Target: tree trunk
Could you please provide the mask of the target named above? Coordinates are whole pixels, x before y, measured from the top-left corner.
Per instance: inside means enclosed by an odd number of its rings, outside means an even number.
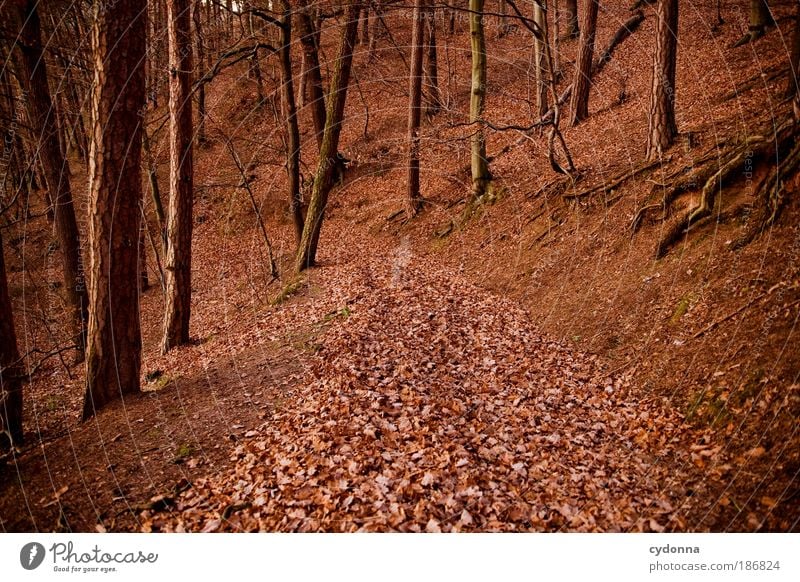
[[[767,27],[775,24],[775,22],[766,0],[750,0],[749,5],[749,29],[751,40],[756,40],[765,34]]]
[[[788,80],[786,92],[786,97],[790,97],[800,92],[800,2],[796,2],[794,21],[792,36],[790,58],[790,66],[788,74]]]
[[[344,112],[352,62],[352,56],[357,34],[358,16],[361,6],[361,0],[351,0],[346,3],[345,22],[339,53],[329,86],[325,127],[320,152],[319,163],[316,173],[302,237],[298,252],[295,268],[299,272],[315,264],[316,252],[329,192],[333,185],[333,178],[338,165],[338,144],[344,117]]]
[[[204,52],[204,38],[202,26],[201,0],[192,0],[193,4],[193,18],[195,37],[195,60],[198,69],[197,74],[198,79],[202,78],[204,74],[204,65],[205,61]],[[196,131],[198,144],[202,144],[206,141],[205,130],[206,103],[205,94],[205,83],[201,83],[197,89],[198,113],[198,126]]]
[[[436,115],[442,109],[442,102],[441,91],[439,86],[438,63],[436,32],[435,7],[429,3],[425,13],[426,49],[425,70],[426,90],[425,95],[427,103],[426,114],[430,116]]]
[[[672,143],[677,133],[675,114],[675,87],[678,23],[678,0],[659,0],[657,7],[657,20],[656,47],[654,59],[649,116],[649,125],[646,158],[653,161],[663,156],[664,152]]]
[[[424,21],[427,1],[421,0],[416,0],[413,8],[412,29],[412,49],[409,88],[410,101],[409,105],[408,132],[409,155],[406,208],[406,215],[409,219],[416,215],[422,205],[422,198],[420,192],[420,130],[422,106],[422,76]]]
[[[64,284],[75,330],[75,341],[82,355],[85,344],[86,324],[88,317],[88,304],[79,232],[75,214],[69,179],[70,173],[68,161],[64,157],[54,105],[49,89],[46,65],[41,44],[40,24],[35,0],[14,0],[13,6],[16,10],[16,22],[19,26],[20,34],[16,44],[19,48],[19,79],[28,95],[27,103],[34,136],[38,144],[39,157],[43,170],[54,212],[55,226],[64,261]]]
[[[315,138],[318,146],[321,150],[326,121],[325,100],[319,60],[318,40],[319,36],[315,26],[306,0],[299,0],[299,6],[298,13],[299,21],[300,41],[303,49],[306,66],[307,83],[310,94]]]
[[[108,0],[97,3],[92,34],[94,73],[92,112],[93,121],[89,171],[90,223],[90,255],[89,322],[86,359],[86,392],[82,415],[85,420],[107,403],[125,394],[137,393],[140,389],[141,345],[137,249],[140,208],[142,197],[141,172],[141,111],[145,104],[145,73],[143,64],[145,55],[146,17],[138,0]]]
[[[588,117],[588,106],[591,83],[591,75],[598,9],[598,0],[586,0],[581,26],[578,55],[575,70],[571,103],[571,125],[575,125]]]
[[[471,210],[472,205],[485,194],[491,178],[486,153],[485,135],[482,116],[484,112],[486,92],[486,52],[483,20],[484,0],[469,0],[470,14],[469,18],[470,24],[472,65],[470,111],[470,122],[472,130],[471,143],[471,162],[472,188],[470,200],[467,206],[467,213]]]
[[[0,230],[0,453],[22,444],[23,440],[22,418],[23,414],[23,396],[20,375],[19,358],[11,302],[9,297],[2,242],[2,233]]]
[[[563,16],[564,22],[565,36],[569,38],[579,38],[580,30],[578,19],[578,5],[577,0],[565,0]]]
[[[189,328],[191,305],[191,250],[193,219],[193,162],[191,93],[192,47],[188,0],[168,0],[168,30],[170,69],[170,194],[167,217],[166,306],[162,347],[163,354],[177,346],[189,343]]]
[[[304,219],[300,186],[300,159],[301,151],[300,137],[294,91],[291,55],[291,8],[287,0],[281,0],[282,7],[280,57],[282,77],[282,97],[286,119],[288,136],[287,153],[287,173],[289,189],[290,207],[294,224],[297,243],[301,242],[304,223]]]
[[[536,95],[537,113],[539,118],[545,115],[548,109],[547,98],[547,80],[545,64],[545,50],[543,38],[534,38],[534,61],[536,85]],[[540,31],[544,31],[546,26],[545,20],[546,16],[543,4],[545,0],[538,0],[534,3],[533,12],[533,19]]]

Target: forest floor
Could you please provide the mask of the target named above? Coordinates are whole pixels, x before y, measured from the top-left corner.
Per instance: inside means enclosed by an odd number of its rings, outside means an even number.
[[[83,425],[77,423],[82,393],[82,368],[50,357],[27,388],[28,447],[0,472],[0,529],[8,531],[354,530],[447,531],[474,530],[728,531],[797,530],[800,517],[799,353],[795,327],[800,313],[800,203],[796,178],[789,180],[790,202],[775,227],[739,251],[730,246],[747,226],[753,195],[760,168],[727,186],[712,219],[694,229],[662,260],[652,254],[664,229],[697,198],[689,191],[632,237],[630,223],[639,208],[660,196],[654,183],[789,112],[782,98],[791,5],[776,4],[779,26],[754,45],[730,48],[747,27],[737,5],[723,3],[726,25],[713,28],[714,2],[699,2],[681,13],[677,99],[681,136],[660,167],[593,196],[570,200],[556,187],[546,159],[546,136],[497,131],[488,138],[499,196],[465,223],[459,221],[468,187],[468,135],[463,124],[469,90],[468,33],[440,37],[440,62],[447,108],[423,128],[423,194],[428,202],[421,216],[408,223],[389,218],[401,207],[405,186],[406,72],[398,52],[386,38],[372,63],[360,48],[342,141],[352,167],[331,197],[320,243],[320,266],[295,279],[289,272],[293,249],[274,94],[260,107],[245,65],[214,81],[209,97],[209,142],[197,152],[192,335],[196,343],[163,356],[157,352],[164,301],[157,285],[143,294],[144,395],[118,403]],[[572,193],[636,168],[643,156],[654,22],[651,7],[645,21],[593,83],[590,119],[564,134],[582,176]],[[57,260],[43,252],[51,237],[42,219],[9,241],[7,254],[23,352],[52,349],[61,303],[42,283],[59,280]],[[499,125],[530,122],[530,38],[519,29],[501,39],[490,33],[489,91],[488,116]],[[228,135],[243,156],[281,266],[281,281],[269,281],[262,238],[221,139]],[[606,3],[599,19],[598,44],[603,44],[629,15],[627,2]],[[302,112],[306,180],[315,162],[307,107]],[[158,173],[165,184],[168,165],[161,135]],[[576,42],[564,41],[563,67],[570,69]],[[398,46],[408,45],[407,31],[399,24],[391,29]],[[330,59],[337,39],[323,34],[323,47]],[[267,86],[273,88],[277,70],[264,64]]]

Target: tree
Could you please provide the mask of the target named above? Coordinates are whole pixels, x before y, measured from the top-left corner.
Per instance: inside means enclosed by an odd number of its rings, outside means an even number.
[[[749,42],[755,41],[762,37],[766,32],[767,27],[775,25],[775,21],[768,4],[767,0],[749,0],[749,27],[748,32],[733,46],[740,46]]]
[[[471,161],[472,189],[466,212],[470,213],[475,202],[479,200],[486,192],[491,178],[486,151],[485,134],[483,124],[483,117],[486,94],[486,51],[483,21],[484,0],[469,0],[472,67],[471,80],[470,125],[472,130],[471,143]]]
[[[3,250],[2,235],[0,230],[0,453],[22,443],[23,439],[22,419],[23,411],[23,397],[18,365],[19,357],[12,310],[8,289]]]
[[[546,27],[546,19],[545,8],[543,4],[545,0],[535,0],[533,10],[533,19],[541,35],[534,37],[534,61],[536,85],[536,96],[537,112],[540,119],[547,111],[547,94],[548,84],[546,64],[545,40],[543,33]]]
[[[442,109],[442,98],[439,84],[438,61],[436,33],[436,28],[435,7],[429,4],[425,14],[426,46],[427,52],[425,62],[425,68],[426,90],[425,95],[427,103],[426,113],[429,117],[435,115]]]
[[[198,69],[198,78],[202,78],[204,73],[205,52],[204,47],[204,36],[202,27],[201,0],[192,0],[193,6],[193,12],[192,17],[195,35],[195,48],[196,62]],[[198,113],[197,140],[200,145],[205,142],[205,122],[206,110],[205,83],[200,83],[197,89]]]
[[[291,9],[288,0],[281,0],[282,15],[280,26],[281,38],[279,55],[281,64],[282,82],[281,88],[288,133],[287,156],[287,171],[289,187],[290,207],[295,228],[296,239],[299,245],[301,239],[304,225],[304,219],[300,187],[300,136],[298,123],[294,90],[291,57]]]
[[[51,97],[48,82],[47,67],[42,49],[40,25],[36,0],[13,0],[12,7],[19,34],[16,44],[18,51],[18,77],[27,95],[27,105],[38,152],[54,213],[56,232],[63,255],[63,274],[68,303],[71,307],[76,343],[82,355],[85,343],[88,302],[81,251],[81,241],[75,214],[69,178],[70,174],[69,163],[63,154],[55,105]]]
[[[422,198],[420,192],[420,130],[422,107],[422,80],[424,20],[427,1],[421,0],[416,0],[413,8],[412,29],[412,44],[411,67],[409,82],[410,101],[409,106],[408,129],[409,158],[407,187],[406,214],[407,218],[411,218],[416,215],[422,205]]]
[[[658,0],[657,11],[656,49],[654,58],[649,115],[649,125],[646,158],[652,161],[661,157],[666,149],[671,145],[678,132],[675,117],[675,87],[678,23],[678,0]]]
[[[576,125],[588,117],[588,105],[590,90],[597,17],[598,11],[598,0],[586,0],[581,26],[578,53],[575,69],[575,76],[572,87],[571,110],[571,125]]]
[[[310,9],[306,0],[298,0],[299,8],[297,13],[300,38],[304,56],[306,80],[306,86],[310,94],[314,132],[318,148],[321,148],[326,123],[325,100],[320,67],[318,46],[319,36],[313,21]]]
[[[177,346],[186,344],[190,341],[189,330],[191,307],[191,250],[193,219],[193,160],[191,90],[192,48],[189,0],[167,0],[170,83],[169,113],[170,125],[170,194],[167,216],[166,295],[166,307],[163,336],[161,346],[164,353]]]
[[[326,120],[320,151],[319,161],[313,184],[312,193],[308,208],[302,237],[298,250],[295,268],[299,272],[315,264],[316,252],[327,200],[339,162],[337,153],[351,71],[353,51],[356,41],[361,4],[360,0],[350,0],[346,2],[345,21],[339,52],[330,81],[327,103]]]
[[[572,38],[578,38],[580,31],[578,20],[578,11],[577,0],[565,0],[564,13],[564,19],[566,22],[566,27],[565,36]]]
[[[89,320],[86,357],[86,392],[83,409],[83,419],[89,418],[105,404],[123,395],[140,392],[141,343],[138,283],[138,244],[142,194],[141,173],[141,115],[145,102],[145,72],[146,16],[138,0],[105,0],[96,3],[92,33],[92,49],[94,64],[94,79],[92,97],[92,133],[89,170],[89,197],[91,212],[89,227],[90,254],[89,269]]]

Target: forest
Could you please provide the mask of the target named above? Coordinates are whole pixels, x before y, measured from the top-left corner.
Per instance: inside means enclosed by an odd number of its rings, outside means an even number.
[[[0,13],[0,532],[800,532],[800,351],[797,346],[800,297],[800,1],[780,0],[1,0]]]

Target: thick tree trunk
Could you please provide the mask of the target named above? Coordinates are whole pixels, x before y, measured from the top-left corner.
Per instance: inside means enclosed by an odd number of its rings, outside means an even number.
[[[337,158],[338,144],[342,126],[352,64],[352,56],[357,34],[358,16],[361,6],[361,0],[349,0],[346,4],[344,29],[339,53],[329,86],[325,126],[320,153],[319,163],[315,177],[301,241],[299,247],[295,268],[299,272],[315,264],[316,252],[327,200],[339,162]]]
[[[408,143],[409,151],[406,208],[406,215],[409,219],[416,215],[422,205],[422,198],[420,192],[420,130],[422,107],[422,79],[424,22],[427,2],[423,0],[416,0],[413,8],[412,29],[412,45],[411,66],[409,84],[409,92],[410,98],[408,124]]]
[[[580,33],[578,18],[578,4],[577,0],[565,0],[563,13],[564,31],[566,37],[571,38],[578,38]]]
[[[38,145],[38,151],[54,212],[55,226],[63,257],[64,284],[72,314],[76,344],[82,353],[85,345],[86,323],[88,319],[88,304],[79,232],[75,214],[69,179],[70,171],[62,149],[55,107],[49,91],[46,66],[41,43],[40,24],[35,0],[14,0],[13,5],[20,32],[17,44],[19,48],[19,78],[28,95],[27,102],[33,133]]]
[[[138,0],[108,0],[97,3],[92,34],[94,73],[92,109],[93,117],[89,172],[89,191],[91,214],[89,237],[90,249],[89,321],[86,358],[86,393],[83,409],[83,419],[89,418],[105,404],[125,394],[137,393],[140,389],[141,345],[137,249],[140,208],[142,197],[141,172],[141,111],[145,104],[145,76],[144,65],[146,30],[146,17]]]
[[[593,58],[598,8],[598,0],[586,0],[581,27],[578,54],[575,70],[571,103],[571,125],[575,125],[588,117],[588,106],[591,84],[592,64]]]
[[[436,30],[435,7],[429,3],[425,12],[426,51],[425,68],[425,84],[426,88],[425,95],[427,103],[426,114],[430,116],[436,115],[442,109],[442,100],[441,91],[439,85],[438,62],[438,56],[436,34]]]
[[[752,40],[759,38],[765,34],[767,27],[775,24],[775,22],[766,0],[750,0],[749,5],[749,29]]]
[[[193,163],[191,94],[192,44],[188,0],[168,0],[168,29],[170,69],[170,195],[167,218],[166,295],[166,306],[163,337],[161,346],[164,353],[177,346],[189,343],[189,327],[191,307],[191,250],[193,219]]]
[[[294,90],[291,56],[291,8],[287,0],[281,0],[282,8],[280,58],[282,77],[282,97],[286,119],[288,139],[287,150],[287,173],[289,189],[290,207],[294,224],[297,243],[301,242],[304,223],[304,219],[300,186],[300,137]]]
[[[20,375],[19,356],[12,309],[8,289],[4,259],[2,239],[0,230],[0,454],[12,447],[21,445],[23,441],[22,419],[23,413],[23,396]]]
[[[299,9],[297,14],[299,22],[300,41],[304,52],[304,58],[306,62],[306,81],[310,95],[315,138],[319,149],[321,147],[326,123],[325,100],[319,60],[319,49],[318,44],[319,34],[315,27],[307,0],[299,0]]]
[[[467,209],[469,213],[473,203],[485,194],[489,183],[491,179],[486,152],[485,131],[483,125],[483,117],[486,93],[486,51],[483,21],[484,0],[469,0],[470,17],[471,51],[472,61],[470,112],[470,122],[472,131],[471,142],[471,161],[472,189]]]
[[[646,157],[650,162],[663,156],[664,152],[672,143],[677,133],[675,114],[675,87],[678,23],[678,0],[658,0],[657,11],[656,49],[654,59],[649,116],[649,125]]]

